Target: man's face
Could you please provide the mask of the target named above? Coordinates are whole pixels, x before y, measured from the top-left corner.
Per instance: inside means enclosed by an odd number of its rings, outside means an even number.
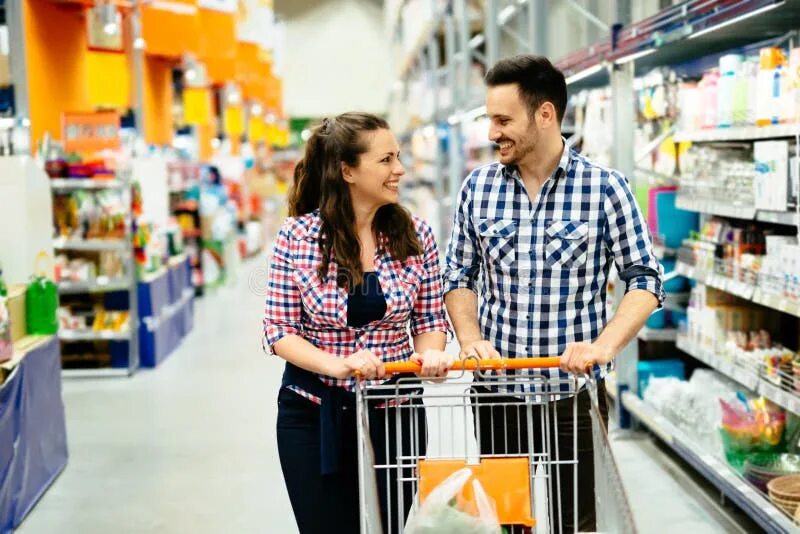
[[[517,83],[488,87],[486,101],[487,111],[490,121],[489,140],[499,145],[500,164],[511,165],[519,164],[524,158],[535,150],[539,139],[539,131],[535,122],[535,116],[531,118],[527,105],[520,97]]]

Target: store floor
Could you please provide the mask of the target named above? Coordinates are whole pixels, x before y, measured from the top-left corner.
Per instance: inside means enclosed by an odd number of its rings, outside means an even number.
[[[45,495],[18,532],[22,534],[167,533],[290,533],[296,530],[281,475],[274,439],[276,408],[275,398],[282,368],[281,361],[263,356],[260,345],[262,299],[258,290],[261,262],[245,264],[236,284],[198,301],[194,332],[158,370],[141,372],[129,379],[64,380],[70,456],[68,468]],[[629,491],[642,532],[731,532],[732,526],[689,489],[683,477],[647,439],[619,440],[614,446]]]

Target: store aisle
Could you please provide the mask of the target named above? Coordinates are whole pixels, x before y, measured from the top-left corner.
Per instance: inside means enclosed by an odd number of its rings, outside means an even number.
[[[274,443],[275,399],[283,364],[263,355],[260,345],[262,298],[247,282],[251,274],[259,277],[261,259],[244,266],[236,285],[197,301],[195,329],[180,348],[156,371],[143,371],[130,379],[64,380],[64,389],[70,457],[67,468],[18,531],[22,534],[189,532],[288,533],[296,530],[283,485]]]
[[[64,385],[70,452],[69,466],[18,531],[22,534],[189,532],[287,533],[297,532],[284,488],[274,442],[275,399],[282,369],[281,361],[263,356],[260,345],[262,298],[256,286],[264,273],[260,260],[243,265],[236,285],[197,301],[195,330],[173,356],[156,371],[142,371],[131,379],[65,380]],[[615,440],[614,448],[642,532],[659,532],[657,527],[673,520],[691,532],[721,532],[737,530],[725,517],[703,502],[650,440]],[[444,425],[432,409],[431,418],[440,432],[431,434],[431,450],[459,448],[442,435],[462,435],[462,421],[450,420]]]

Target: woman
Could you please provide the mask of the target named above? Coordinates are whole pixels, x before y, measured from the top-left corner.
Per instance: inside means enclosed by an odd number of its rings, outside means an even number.
[[[297,165],[287,218],[277,237],[270,270],[264,325],[266,345],[287,362],[278,401],[277,441],[284,477],[300,533],[358,533],[359,521],[356,427],[354,404],[355,373],[379,383],[384,377],[384,363],[412,358],[422,364],[421,376],[443,376],[453,359],[443,352],[448,325],[443,305],[437,246],[430,227],[398,205],[398,185],[404,173],[396,140],[383,119],[368,114],[347,113],[326,121],[309,138],[303,160]],[[395,457],[400,451],[425,451],[424,410],[395,410],[377,406],[369,408],[370,416],[391,418],[403,411],[401,425],[417,424],[419,443],[388,441],[382,432],[373,432],[372,440],[376,458]],[[378,472],[384,530],[389,519],[396,530],[398,514],[406,514],[413,498],[410,487],[403,493],[404,510],[395,509],[396,494],[387,499],[385,487],[396,488],[396,473]],[[370,427],[384,430],[384,420]]]

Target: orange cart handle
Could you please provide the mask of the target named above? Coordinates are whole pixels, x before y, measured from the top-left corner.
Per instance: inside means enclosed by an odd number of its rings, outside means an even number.
[[[539,358],[510,358],[488,359],[478,360],[474,358],[469,358],[455,362],[450,368],[451,371],[473,371],[478,370],[482,371],[497,370],[520,369],[532,369],[555,368],[560,366],[560,357],[541,357]],[[409,361],[386,363],[384,367],[387,375],[406,373],[418,373],[421,369],[421,364],[409,360]]]

